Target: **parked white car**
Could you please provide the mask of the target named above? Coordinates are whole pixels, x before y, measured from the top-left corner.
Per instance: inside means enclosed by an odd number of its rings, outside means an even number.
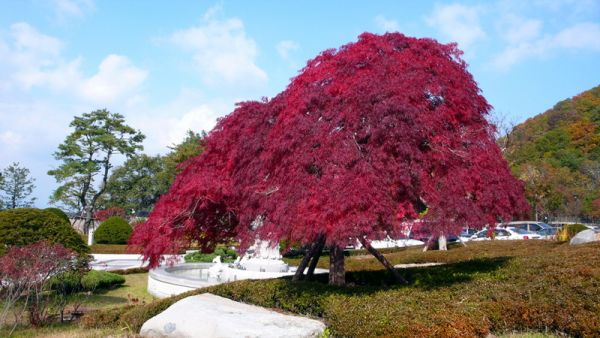
[[[423,245],[426,244],[422,241],[413,239],[406,238],[408,239],[401,239],[395,240],[388,237],[383,240],[377,240],[371,241],[371,246],[376,249],[396,248],[415,246]],[[355,247],[358,249],[362,248],[362,245],[360,243],[356,243],[359,245]]]
[[[541,239],[541,236],[535,233],[525,230],[518,228],[506,227],[508,228],[495,228],[493,231],[493,238],[496,240],[522,240],[537,239]],[[471,237],[470,241],[478,241],[491,240],[490,234],[488,229],[483,229]]]

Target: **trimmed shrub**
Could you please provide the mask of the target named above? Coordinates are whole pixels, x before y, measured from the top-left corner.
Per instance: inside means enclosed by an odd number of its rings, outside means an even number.
[[[54,276],[49,280],[48,285],[48,289],[52,290],[56,292],[61,295],[68,295],[73,294],[78,292],[82,289],[81,285],[82,273],[78,271],[70,271],[61,273]]]
[[[56,215],[55,212],[32,208],[20,208],[7,210],[0,212],[0,255],[4,253],[7,247],[14,246],[23,246],[43,240],[53,243],[60,244],[79,253],[85,253],[89,252],[89,248],[71,225],[61,217]]]
[[[222,262],[230,263],[235,261],[238,256],[236,251],[225,247],[218,247],[213,253],[209,253],[195,252],[185,255],[184,259],[186,263],[208,262],[212,262],[213,259],[218,256],[222,256],[221,257]]]
[[[582,231],[587,230],[588,228],[581,224],[568,224],[558,231],[557,236],[556,236],[558,241],[568,241],[572,238],[578,233]]]
[[[58,216],[62,219],[66,221],[67,223],[71,224],[68,216],[65,212],[58,208],[46,208],[45,211],[50,212]]]
[[[105,271],[92,270],[85,274],[81,280],[81,286],[84,291],[93,291],[101,289],[108,289],[125,283],[125,279],[123,276],[113,273]]]
[[[118,216],[112,216],[105,221],[101,223],[94,233],[94,238],[96,243],[103,244],[126,244],[132,232],[132,228],[126,220]]]

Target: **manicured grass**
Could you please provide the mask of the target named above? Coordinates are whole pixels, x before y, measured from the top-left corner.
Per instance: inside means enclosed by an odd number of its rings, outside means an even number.
[[[367,256],[347,257],[347,287],[326,286],[326,275],[317,276],[317,281],[293,283],[288,279],[253,281],[240,281],[207,288],[145,305],[99,312],[87,316],[81,321],[85,327],[100,327],[117,324],[136,332],[144,321],[159,313],[179,299],[194,294],[209,292],[235,300],[290,312],[319,318],[325,322],[334,336],[349,337],[393,336],[408,337],[448,337],[485,336],[490,333],[511,335],[515,332],[526,332],[517,336],[564,334],[575,336],[600,336],[600,263],[600,243],[576,246],[545,241],[495,241],[491,242],[469,243],[467,247],[455,247],[447,252],[431,251],[424,253],[417,249],[402,250],[386,255],[394,263],[443,262],[447,265],[405,269],[401,271],[409,281],[409,285],[397,285],[375,260]],[[327,256],[318,265],[327,267]]]

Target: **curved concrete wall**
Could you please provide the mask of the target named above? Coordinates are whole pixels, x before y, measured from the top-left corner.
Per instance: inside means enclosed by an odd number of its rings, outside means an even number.
[[[183,274],[179,274],[179,272],[185,272],[186,270],[207,269],[214,265],[214,263],[187,263],[185,264],[177,265],[170,267],[166,266],[160,267],[150,270],[148,278],[148,292],[153,295],[160,298],[164,298],[179,294],[199,288],[219,284],[202,279],[189,277]]]

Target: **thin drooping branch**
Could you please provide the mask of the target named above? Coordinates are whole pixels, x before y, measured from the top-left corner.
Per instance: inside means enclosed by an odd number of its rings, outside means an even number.
[[[404,284],[408,283],[400,274],[394,267],[381,253],[371,246],[370,242],[363,238],[359,238],[360,243],[365,247],[365,249],[381,262],[386,268],[394,277],[399,283]]]

